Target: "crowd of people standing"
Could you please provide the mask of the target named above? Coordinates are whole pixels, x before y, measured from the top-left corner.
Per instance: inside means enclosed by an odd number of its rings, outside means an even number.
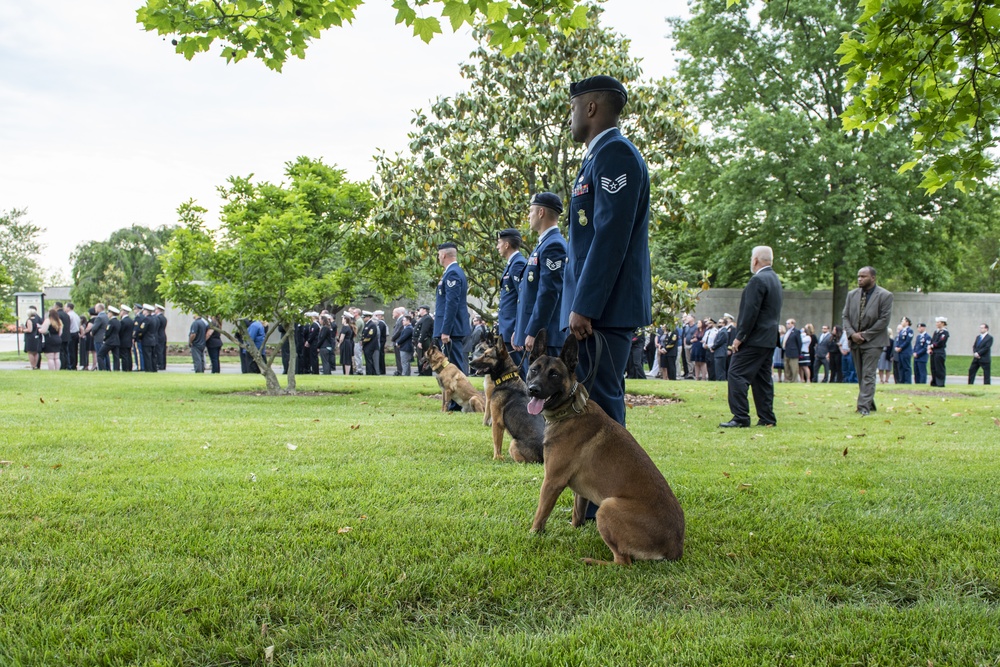
[[[166,369],[166,319],[163,306],[146,304],[107,306],[99,302],[82,315],[78,314],[73,303],[56,302],[43,319],[35,307],[29,307],[27,317],[23,324],[24,348],[29,357],[29,366],[37,370],[44,354],[48,370],[69,370],[134,371],[154,372]]]

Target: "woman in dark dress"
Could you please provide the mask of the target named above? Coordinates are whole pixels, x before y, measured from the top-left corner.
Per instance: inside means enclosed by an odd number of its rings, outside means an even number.
[[[220,351],[223,345],[221,334],[222,325],[219,317],[211,317],[210,326],[206,333],[206,347],[210,361],[212,375],[221,373],[220,360]]]
[[[352,368],[354,349],[354,338],[355,334],[354,323],[350,316],[344,316],[343,323],[338,340],[338,344],[340,355],[340,362],[345,376],[353,374]]]
[[[59,370],[60,366],[60,359],[62,322],[56,309],[53,308],[49,310],[47,318],[41,325],[38,330],[43,336],[44,340],[42,350],[46,354],[47,362],[47,366],[49,370]]]
[[[28,354],[30,367],[33,370],[38,370],[40,363],[40,353],[42,350],[42,339],[38,331],[42,321],[35,308],[31,306],[28,311],[28,315],[23,327],[24,331],[24,350]]]

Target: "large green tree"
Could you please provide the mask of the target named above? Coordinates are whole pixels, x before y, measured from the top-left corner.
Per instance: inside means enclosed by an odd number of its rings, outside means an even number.
[[[14,317],[10,302],[5,298],[0,301],[0,324],[4,324],[10,322]],[[11,279],[6,267],[0,264],[0,293],[6,293],[9,289],[11,285]]]
[[[861,0],[856,28],[844,30],[840,49],[843,64],[851,65],[846,78],[852,97],[843,114],[845,130],[886,131],[902,121],[907,125],[915,156],[900,167],[907,170],[920,164],[925,170],[922,186],[932,192],[950,182],[962,190],[993,173],[996,165],[990,149],[996,146],[995,130],[1000,120],[1000,8],[993,0]]]
[[[737,5],[727,10],[725,0],[702,0],[694,4],[690,20],[673,20],[673,31],[680,53],[679,71],[683,86],[712,132],[697,158],[686,163],[683,181],[692,221],[674,249],[686,261],[705,266],[715,275],[717,287],[741,285],[748,276],[751,246],[764,243],[776,249],[776,267],[790,285],[801,288],[832,287],[831,321],[836,321],[858,268],[870,264],[902,286],[928,289],[946,286],[957,261],[955,240],[970,230],[968,198],[954,190],[926,196],[915,173],[898,171],[911,157],[907,129],[898,126],[879,133],[843,132],[840,119],[848,102],[842,69],[835,54],[842,32],[850,29],[855,14],[853,1],[802,0],[792,3]]]
[[[174,36],[172,42],[177,52],[190,60],[196,53],[208,51],[217,39],[222,45],[220,56],[234,62],[250,57],[261,60],[269,68],[279,72],[290,54],[303,59],[309,42],[331,27],[351,23],[364,0],[147,0],[137,12],[137,21],[148,31]],[[464,25],[483,24],[489,32],[490,44],[510,54],[523,50],[527,44],[545,45],[550,28],[567,31],[586,26],[586,9],[581,0],[393,0],[392,5],[397,11],[396,23],[403,23],[426,43],[442,31],[441,24],[444,19],[456,31]],[[440,17],[429,15],[430,9],[439,9]]]
[[[107,240],[86,242],[77,246],[70,258],[72,265],[72,298],[81,305],[90,305],[107,299],[112,285],[114,290],[110,295],[116,300],[125,299],[130,302],[153,303],[161,300],[158,290],[158,277],[161,271],[161,257],[163,250],[176,228],[170,225],[153,229],[137,225],[114,231]]]
[[[348,182],[342,171],[303,156],[286,164],[287,183],[252,182],[252,177],[234,177],[219,191],[225,201],[221,214],[221,229],[213,230],[203,221],[204,210],[190,201],[180,207],[181,226],[175,232],[164,254],[160,292],[187,311],[216,316],[236,324],[236,332],[220,331],[222,335],[237,343],[257,362],[271,395],[283,392],[272,366],[274,355],[265,358],[249,340],[245,319],[257,319],[267,323],[266,343],[281,325],[289,334],[304,312],[325,302],[348,303],[364,285],[393,296],[406,289],[410,274],[392,247],[382,244],[370,230],[367,218],[373,202],[368,184]],[[295,392],[294,363],[289,370],[287,392]],[[289,338],[294,359],[294,336]]]
[[[482,44],[460,70],[469,84],[468,92],[437,100],[427,112],[417,111],[407,154],[377,156],[376,198],[379,203],[375,216],[379,233],[437,275],[435,246],[446,240],[457,242],[470,284],[471,305],[488,315],[497,305],[499,280],[505,263],[495,250],[497,230],[519,227],[530,245],[535,239],[526,226],[530,194],[542,191],[556,192],[568,207],[572,186],[582,159],[582,146],[573,143],[568,131],[569,82],[600,72],[623,79],[630,93],[621,129],[639,148],[649,164],[652,182],[653,226],[671,218],[679,208],[670,189],[678,158],[694,135],[693,126],[669,82],[644,80],[639,62],[628,54],[629,40],[599,26],[599,9],[591,8],[590,27],[567,35],[553,29],[543,33],[550,45],[548,52],[532,44],[521,53],[506,57],[490,48],[486,31],[475,32]]]
[[[9,279],[5,286],[0,286],[0,302],[10,302],[14,293],[24,291],[40,291],[42,287],[43,272],[36,258],[44,247],[39,239],[43,229],[27,220],[27,209],[0,210],[0,264],[6,268]]]

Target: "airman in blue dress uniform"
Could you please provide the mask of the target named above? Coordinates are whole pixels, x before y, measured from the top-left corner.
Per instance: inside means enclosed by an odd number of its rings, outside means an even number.
[[[455,364],[468,376],[469,371],[464,352],[464,340],[471,332],[467,303],[467,278],[457,262],[457,247],[455,243],[448,242],[438,245],[438,260],[444,270],[441,280],[438,284],[434,317],[434,337],[439,339],[442,351],[446,353],[450,361]]]
[[[545,328],[548,336],[547,355],[558,356],[566,337],[560,326],[560,315],[567,255],[567,245],[558,228],[559,217],[563,211],[561,199],[553,193],[537,193],[530,201],[529,220],[530,228],[539,235],[538,243],[529,257],[521,280],[518,312],[514,342],[515,351],[532,350],[538,331]],[[525,355],[522,373],[526,375],[529,355]]]
[[[921,322],[918,326],[918,333],[914,336],[913,353],[913,357],[914,379],[916,384],[927,384],[927,374],[928,350],[931,343],[931,335],[926,332],[926,324]]]
[[[519,288],[524,268],[527,262],[525,258],[520,252],[522,241],[521,233],[516,229],[505,229],[497,233],[497,250],[507,261],[500,283],[500,292],[498,312],[498,332],[513,360],[516,365],[520,366],[521,362],[522,352],[514,350],[512,346],[512,339],[515,329],[518,310]]]
[[[589,396],[613,419],[625,425],[624,372],[630,349],[632,331],[651,324],[651,273],[648,237],[650,185],[647,166],[635,146],[624,137],[617,128],[619,117],[627,101],[627,92],[620,82],[610,76],[596,76],[571,84],[571,132],[574,140],[587,146],[580,172],[574,184],[569,210],[569,247],[561,309],[561,325],[582,341],[577,375],[586,379],[596,358],[596,341],[585,340],[601,333],[603,348],[596,361],[597,368]]]

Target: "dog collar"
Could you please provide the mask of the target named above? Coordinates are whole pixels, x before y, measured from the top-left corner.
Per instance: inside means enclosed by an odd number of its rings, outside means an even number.
[[[543,410],[542,413],[546,424],[552,424],[580,414],[584,411],[589,398],[589,394],[584,386],[580,386],[576,381],[570,394],[570,400],[563,407],[558,410],[554,411]]]
[[[515,378],[520,378],[519,374],[516,370],[505,375],[498,379],[494,381],[495,386],[499,386],[505,382]]]

